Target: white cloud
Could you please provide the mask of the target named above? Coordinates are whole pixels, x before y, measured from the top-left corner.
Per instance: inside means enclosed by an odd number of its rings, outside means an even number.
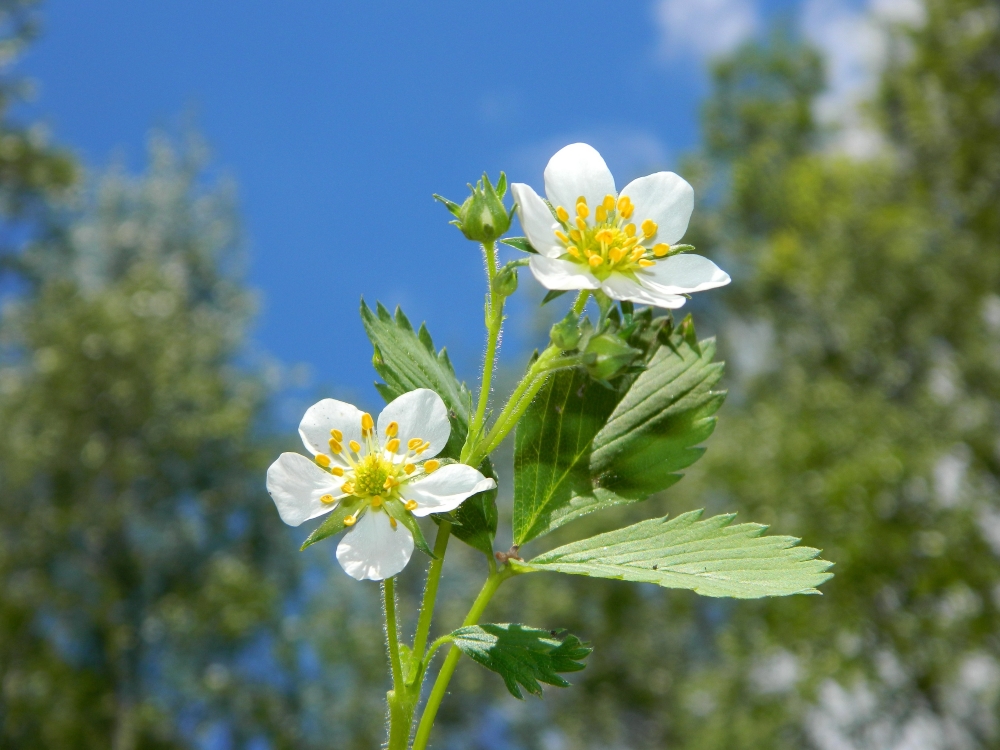
[[[729,52],[757,31],[761,24],[755,0],[658,0],[654,7],[656,20],[662,31],[661,54],[667,58],[691,53],[700,58],[709,58]]]
[[[807,0],[802,9],[801,26],[804,35],[823,52],[827,62],[828,90],[817,102],[817,116],[823,123],[835,123],[841,126],[840,134],[833,147],[857,158],[870,157],[881,145],[879,134],[866,122],[859,105],[874,94],[879,72],[885,63],[888,52],[887,26],[894,24],[921,24],[924,17],[923,5],[917,0],[871,0],[860,8],[843,0]]]

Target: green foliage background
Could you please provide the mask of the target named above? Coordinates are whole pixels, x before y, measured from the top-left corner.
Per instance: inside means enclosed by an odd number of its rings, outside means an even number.
[[[593,533],[702,506],[802,538],[838,565],[822,596],[733,603],[640,584],[547,574],[521,576],[501,590],[487,617],[543,627],[531,649],[548,648],[547,629],[567,628],[594,648],[568,690],[545,687],[545,701],[516,701],[499,678],[464,659],[440,715],[439,747],[614,748],[893,748],[916,736],[929,748],[1000,748],[1000,164],[1000,9],[990,0],[927,0],[924,25],[892,30],[889,61],[868,114],[881,135],[876,156],[858,161],[829,148],[836,136],[811,115],[824,86],[823,62],[815,52],[781,33],[716,63],[704,118],[704,149],[683,168],[701,197],[691,241],[734,275],[734,285],[694,310],[700,331],[715,330],[730,392],[704,456],[675,487],[645,503],[610,508],[538,538],[501,491],[499,547],[519,528],[529,557]],[[0,318],[0,748],[195,748],[222,727],[236,746],[371,748],[380,744],[386,674],[377,593],[342,576],[323,555],[301,554],[262,490],[262,473],[279,448],[267,420],[275,367],[246,355],[245,327],[254,305],[240,278],[238,222],[230,185],[206,180],[198,141],[153,137],[145,174],[86,174],[69,155],[6,115],[21,85],[6,77],[0,85],[0,221],[33,228],[29,245],[0,248],[1,268],[21,285]],[[478,551],[455,544],[446,566],[439,634],[457,625],[485,567]],[[4,57],[15,56],[34,32],[33,2],[3,0]],[[403,611],[413,612],[421,574],[419,557],[401,577]],[[521,685],[537,688],[537,665]]]

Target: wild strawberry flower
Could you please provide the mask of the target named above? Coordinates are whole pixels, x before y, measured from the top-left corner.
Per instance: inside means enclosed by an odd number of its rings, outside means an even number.
[[[381,580],[395,575],[407,565],[414,548],[413,534],[389,512],[408,513],[418,517],[453,510],[471,495],[496,487],[495,482],[467,464],[443,464],[434,458],[447,444],[451,429],[445,404],[434,390],[418,389],[399,396],[384,408],[377,421],[351,404],[326,398],[307,409],[298,431],[313,460],[297,453],[284,453],[268,468],[267,487],[283,522],[293,527],[334,510],[342,502],[358,506],[342,521],[349,530],[337,547],[337,558],[344,570],[355,579]]]
[[[528,265],[538,281],[551,290],[600,290],[613,299],[666,308],[677,308],[683,305],[688,294],[729,284],[731,277],[705,257],[683,253],[677,254],[673,247],[684,236],[693,208],[693,188],[682,178],[671,172],[658,172],[632,181],[618,194],[612,174],[600,154],[588,144],[578,143],[561,148],[549,161],[544,173],[545,190],[551,209],[529,185],[518,183],[511,185],[522,227],[538,254],[531,257]]]

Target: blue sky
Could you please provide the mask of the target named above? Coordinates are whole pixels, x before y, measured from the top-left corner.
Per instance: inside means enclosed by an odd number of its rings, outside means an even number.
[[[775,17],[801,18],[800,2],[735,0],[629,2],[387,3],[285,2],[76,0],[51,0],[44,5],[44,33],[18,69],[36,80],[39,94],[29,113],[47,122],[55,140],[74,149],[89,167],[101,168],[117,154],[136,170],[142,166],[144,138],[152,126],[176,124],[181,114],[192,109],[219,166],[238,180],[249,253],[248,282],[261,293],[262,307],[254,332],[256,344],[285,363],[308,363],[317,382],[375,405],[369,347],[357,315],[359,297],[401,305],[415,323],[426,319],[438,345],[447,344],[463,377],[474,378],[481,345],[482,278],[480,256],[447,221],[449,215],[430,198],[435,191],[461,201],[467,181],[505,169],[513,180],[540,185],[544,162],[561,145],[583,139],[601,150],[620,183],[656,168],[676,168],[679,156],[698,144],[698,106],[706,91],[705,59],[764,29]],[[507,347],[518,352],[534,344],[524,317],[513,319]],[[807,0],[808,8],[826,7],[856,14],[859,3]],[[522,274],[522,288],[535,284],[528,274]]]

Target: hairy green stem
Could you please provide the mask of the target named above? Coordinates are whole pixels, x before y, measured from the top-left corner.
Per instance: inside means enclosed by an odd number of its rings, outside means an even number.
[[[496,246],[494,242],[483,243],[486,265],[489,294],[486,314],[487,344],[484,360],[480,391],[476,410],[470,422],[468,436],[463,451],[463,455],[477,443],[484,424],[486,408],[488,404],[496,358],[497,346],[502,327],[504,298],[497,291],[495,282],[497,273],[496,260]]]
[[[590,295],[590,290],[581,290],[579,293],[572,307],[572,311],[578,318],[583,312]]]
[[[457,647],[452,646],[438,674],[426,703],[415,735],[412,750],[426,750],[427,745],[436,715],[462,652]],[[489,576],[462,624],[463,628],[477,623],[487,605],[503,581],[515,574],[509,566],[505,566]]]
[[[414,705],[406,694],[399,654],[398,627],[396,612],[395,578],[388,578],[383,581],[382,586],[385,610],[385,622],[387,645],[389,653],[393,685],[393,689],[387,693],[387,701],[389,712],[389,737],[386,750],[406,750],[412,724]]]
[[[442,521],[439,525],[433,551],[436,558],[431,562],[425,587],[413,645],[413,665],[419,665],[424,655],[436,601],[436,597],[452,526],[448,521]]]

